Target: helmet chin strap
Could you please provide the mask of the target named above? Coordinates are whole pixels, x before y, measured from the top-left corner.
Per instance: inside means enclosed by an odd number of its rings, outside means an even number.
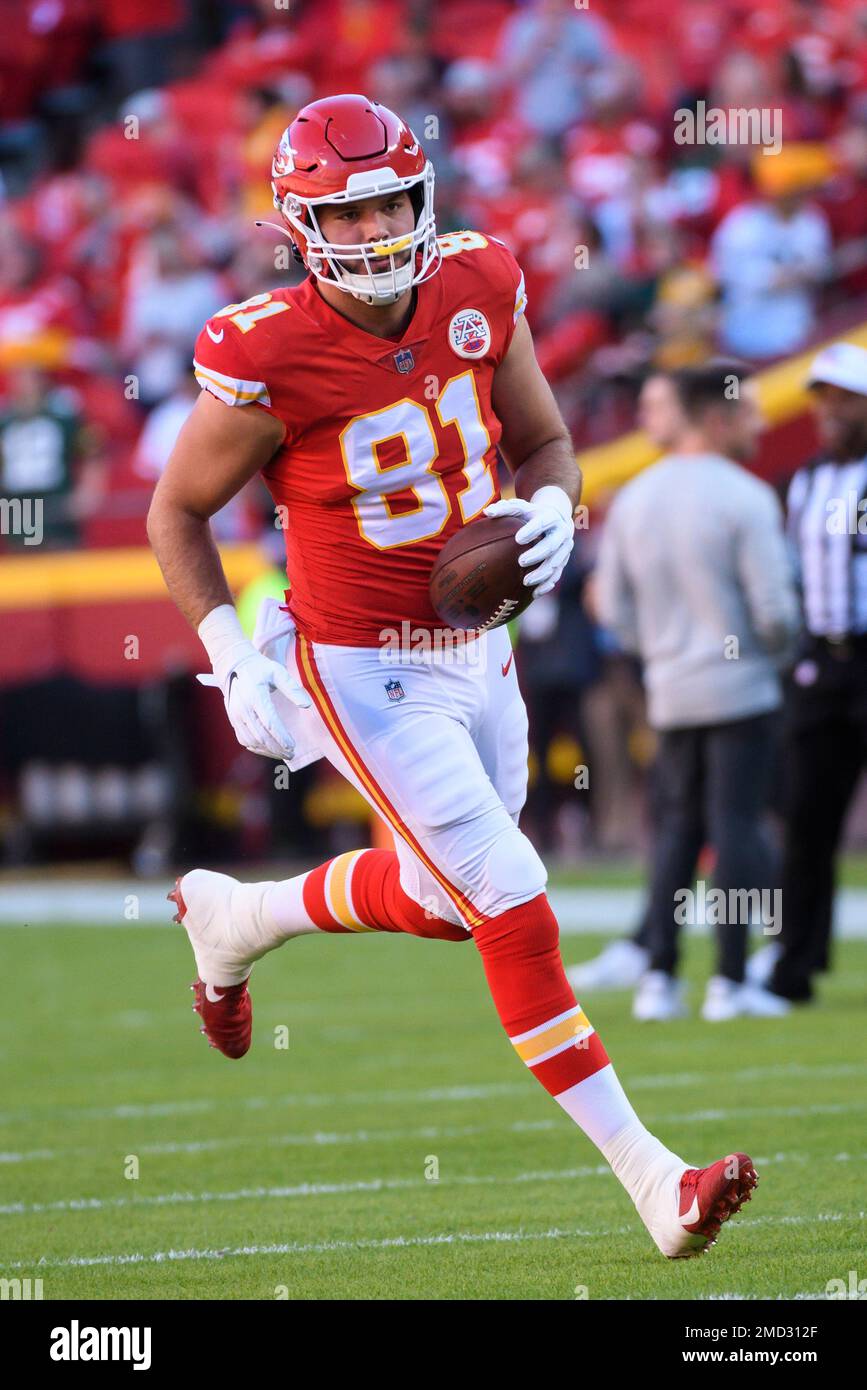
[[[340,278],[335,279],[334,283],[359,301],[372,305],[380,305],[387,306],[397,302],[410,287],[411,275],[411,261],[406,266],[399,268],[410,272],[405,278],[406,284],[392,283],[392,277],[388,276],[388,290],[384,289],[382,294],[371,292],[369,281],[363,277],[358,277],[350,272],[343,270]],[[394,278],[398,281],[399,271]]]
[[[354,298],[369,305],[380,305],[387,306],[396,302],[410,286],[410,284],[399,286],[395,289],[391,288],[381,294],[371,293],[367,279],[358,277],[347,271],[342,272],[343,279],[332,272],[332,277],[329,282],[348,293]],[[292,247],[301,258],[289,229],[279,224],[256,219],[254,225],[258,227],[268,227],[276,230],[292,242]],[[412,260],[408,260],[406,266],[399,269],[410,272],[407,278],[411,280],[411,272]],[[362,282],[356,287],[352,282]]]

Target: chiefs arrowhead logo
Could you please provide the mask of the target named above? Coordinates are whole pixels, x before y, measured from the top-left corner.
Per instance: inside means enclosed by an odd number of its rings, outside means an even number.
[[[287,129],[281,138],[272,164],[272,178],[278,178],[295,171],[295,164],[294,155],[289,141]]]

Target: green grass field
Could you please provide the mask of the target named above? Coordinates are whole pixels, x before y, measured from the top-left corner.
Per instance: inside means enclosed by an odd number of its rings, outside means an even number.
[[[710,1026],[695,1021],[639,1027],[629,1017],[627,994],[583,999],[642,1118],[689,1162],[705,1163],[737,1147],[751,1152],[763,1177],[753,1202],[724,1229],[716,1249],[698,1260],[668,1263],[654,1250],[629,1201],[590,1145],[517,1061],[497,1022],[474,948],[391,937],[301,939],[260,964],[254,973],[255,1043],[245,1060],[231,1063],[206,1045],[190,1007],[191,956],[182,930],[59,928],[3,930],[6,987],[2,1017],[3,1106],[0,1125],[1,1276],[42,1277],[44,1298],[438,1298],[573,1299],[583,1287],[589,1299],[824,1296],[827,1281],[864,1268],[867,942],[844,942],[819,1004],[782,1021]],[[707,941],[689,941],[690,1002],[697,1007],[710,961]],[[568,962],[590,955],[602,939],[566,937],[562,946]],[[274,1046],[279,1028],[288,1028],[288,1047]],[[138,1178],[124,1176],[137,1158]]]

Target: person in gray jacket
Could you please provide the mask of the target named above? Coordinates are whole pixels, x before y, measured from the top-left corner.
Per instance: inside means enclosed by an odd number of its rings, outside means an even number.
[[[764,823],[772,773],[777,719],[782,697],[778,668],[790,652],[798,627],[798,604],[783,532],[782,509],[772,488],[740,465],[754,454],[763,423],[753,388],[739,363],[714,362],[652,376],[643,387],[640,409],[643,425],[667,454],[624,487],[610,508],[601,542],[596,584],[599,620],[643,661],[649,723],[658,733],[656,841],[644,940],[648,967],[638,985],[632,1013],[643,1020],[677,1017],[686,1011],[677,979],[678,927],[701,916],[696,901],[713,907],[704,915],[718,927],[718,973],[708,982],[702,1017],[715,1022],[745,1014],[774,1016],[787,1011],[787,1002],[744,979],[749,921],[759,919],[769,934],[775,930],[774,859]],[[699,853],[706,843],[716,851],[713,891],[693,886]]]

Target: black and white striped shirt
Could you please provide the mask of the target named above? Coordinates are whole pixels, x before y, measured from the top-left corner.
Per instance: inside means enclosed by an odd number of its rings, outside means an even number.
[[[836,638],[867,632],[867,456],[863,460],[841,463],[819,460],[797,471],[790,483],[787,502],[787,533],[792,546],[802,592],[806,627],[813,636]]]

